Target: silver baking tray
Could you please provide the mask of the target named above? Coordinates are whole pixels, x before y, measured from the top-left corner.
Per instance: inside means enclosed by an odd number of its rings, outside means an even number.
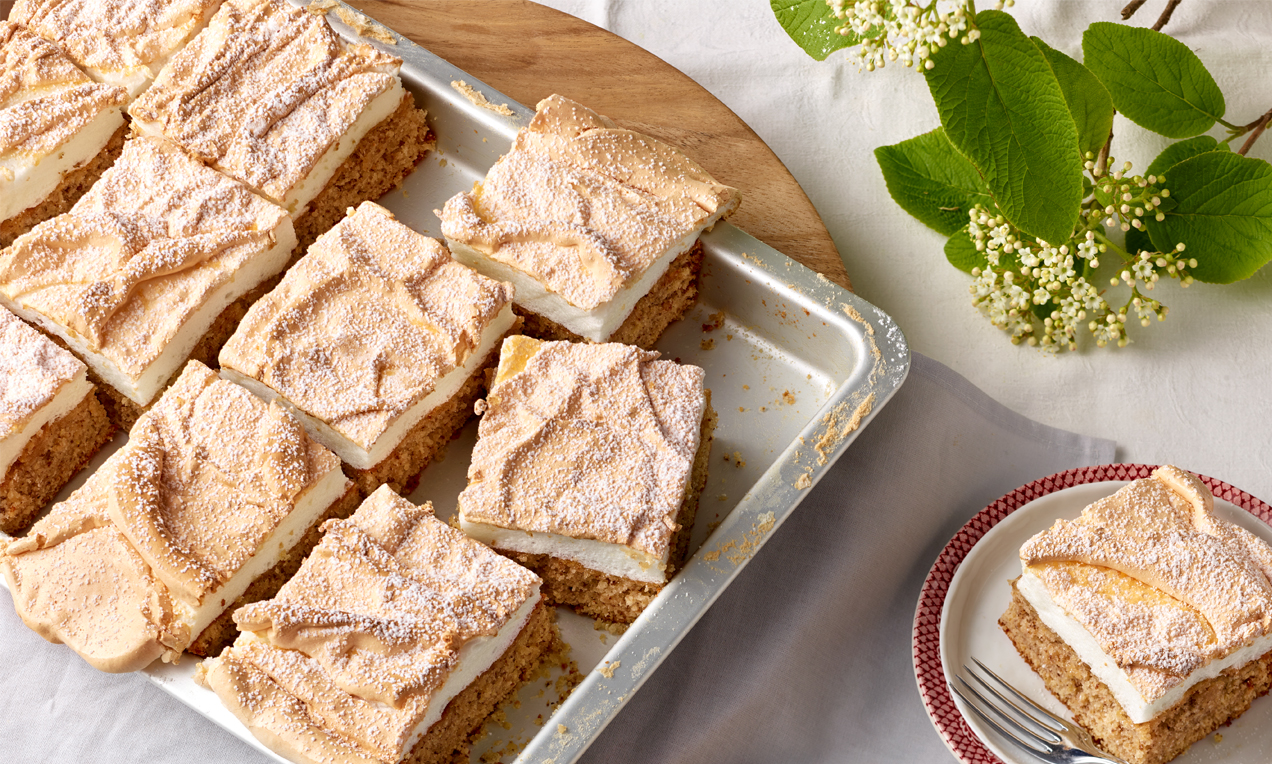
[[[710,461],[710,475],[693,532],[690,561],[632,626],[619,636],[596,628],[592,620],[559,608],[557,621],[582,681],[563,701],[560,666],[524,687],[472,749],[473,762],[492,752],[505,761],[574,763],[897,390],[909,371],[909,350],[901,331],[887,314],[733,226],[723,222],[703,237],[705,256],[699,303],[686,318],[672,326],[657,346],[664,356],[704,367],[719,419]],[[403,59],[402,79],[428,115],[439,144],[400,189],[379,200],[403,222],[426,235],[441,236],[435,211],[457,192],[470,189],[503,152],[533,112],[419,46],[342,5],[331,8],[326,17],[343,37],[368,42]],[[263,747],[220,703],[214,694],[193,683],[195,660],[172,665],[156,664],[143,672],[156,684],[275,761],[284,761]],[[439,517],[449,519],[463,486],[477,426],[473,422],[448,448],[444,459],[427,468],[410,500],[432,501]],[[496,106],[507,105],[511,117],[477,105],[451,84],[462,81]]]

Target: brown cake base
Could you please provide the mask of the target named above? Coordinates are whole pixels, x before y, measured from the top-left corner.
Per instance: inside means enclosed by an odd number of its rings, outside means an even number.
[[[345,464],[345,473],[358,487],[364,499],[383,484],[387,484],[400,495],[407,495],[417,487],[420,474],[459,433],[466,423],[474,416],[474,403],[486,390],[487,371],[497,368],[502,337],[473,373],[450,399],[431,411],[417,423],[390,454],[376,466],[362,471]],[[521,322],[518,318],[503,338],[520,333]]]
[[[704,255],[700,241],[673,260],[667,271],[643,298],[637,302],[628,316],[606,341],[628,344],[650,349],[670,324],[683,317],[696,302],[698,295],[698,279]],[[582,342],[588,341],[550,319],[517,307],[517,311],[525,320],[523,334],[542,340]]]
[[[77,406],[61,417],[48,423],[31,439],[0,481],[0,530],[15,536],[26,532],[44,507],[56,496],[61,489],[112,437],[115,431],[97,397],[90,392]]]
[[[1267,693],[1272,685],[1272,651],[1240,667],[1235,667],[1192,687],[1177,704],[1150,721],[1140,724],[1133,723],[1107,687],[1060,637],[1042,622],[1033,607],[1017,590],[1013,580],[1011,604],[998,622],[1022,657],[1043,680],[1048,690],[1070,710],[1076,722],[1089,731],[1100,747],[1134,764],[1162,764],[1180,755],[1191,745],[1244,713],[1255,698]]]
[[[128,128],[127,123],[119,128],[98,154],[83,165],[64,176],[60,184],[40,203],[0,223],[0,248],[8,247],[14,240],[40,223],[68,211],[75,203],[98,179],[105,170],[111,167],[122,151]]]
[[[538,574],[544,581],[541,591],[549,604],[569,606],[581,614],[616,623],[632,623],[659,593],[665,584],[645,582],[599,572],[574,561],[543,554],[533,554],[504,550],[496,550]],[[698,509],[700,495],[706,484],[710,450],[718,417],[711,406],[709,390],[701,428],[700,445],[695,457],[686,498],[674,521],[680,526],[673,537],[667,575],[668,581],[683,564]]]
[[[283,275],[281,272],[262,282],[225,308],[213,322],[191,351],[188,360],[197,360],[213,369],[219,368],[217,357],[221,348],[232,335],[250,307],[279,283]],[[159,391],[151,402],[143,406],[132,400],[96,375],[90,366],[88,374],[90,380],[98,387],[98,396],[111,422],[121,429],[129,431],[138,418],[160,398],[167,385]],[[49,335],[63,347],[68,347],[59,337]],[[173,375],[168,384],[176,380],[184,364]]]
[[[363,201],[377,199],[400,185],[427,153],[435,148],[436,142],[426,123],[426,111],[416,108],[413,95],[406,93],[397,109],[362,138],[357,147],[339,167],[323,189],[308,205],[308,210],[294,221],[298,241],[297,260],[317,238],[345,217],[347,208],[355,207]]]
[[[350,486],[346,493],[332,503],[326,511],[313,523],[305,534],[273,567],[254,580],[240,597],[228,605],[221,615],[198,635],[187,651],[196,655],[206,657],[215,657],[234,642],[239,633],[232,616],[234,611],[249,604],[273,598],[284,583],[293,577],[305,559],[321,539],[322,534],[321,527],[328,520],[349,518],[361,503],[361,497],[355,486]]]
[[[527,680],[550,651],[557,637],[552,610],[541,601],[533,611],[519,635],[499,659],[462,692],[452,699],[439,719],[402,760],[403,764],[448,764],[454,761],[468,762],[471,739],[489,715]]]

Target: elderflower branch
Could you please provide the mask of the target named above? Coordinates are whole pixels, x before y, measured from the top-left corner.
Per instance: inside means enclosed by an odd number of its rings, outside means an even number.
[[[936,49],[946,46],[952,39],[967,45],[979,39],[980,31],[974,25],[975,8],[973,0],[930,0],[926,4],[909,0],[826,0],[836,18],[844,22],[835,29],[841,36],[855,35],[862,38],[855,54],[862,68],[869,72],[884,67],[889,63],[899,62],[906,67],[929,70],[934,66],[931,56]],[[998,0],[996,7],[1000,9],[1014,5],[1014,0]]]

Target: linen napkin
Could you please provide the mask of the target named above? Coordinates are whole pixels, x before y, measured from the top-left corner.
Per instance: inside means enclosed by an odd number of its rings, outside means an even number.
[[[911,627],[922,580],[944,545],[968,519],[999,496],[1023,484],[1064,469],[1113,461],[1114,444],[1037,424],[1002,407],[945,366],[916,353],[907,382],[588,751],[584,762],[859,762],[952,760],[927,718],[917,692],[910,659]],[[263,756],[136,675],[107,675],[91,669],[65,647],[49,644],[21,624],[6,596],[0,595],[0,756],[13,762],[62,761],[127,762],[147,761],[258,762]]]

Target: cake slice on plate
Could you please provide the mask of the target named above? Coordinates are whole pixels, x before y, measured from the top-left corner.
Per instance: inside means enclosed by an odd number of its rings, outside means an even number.
[[[1060,520],[1021,547],[1022,576],[1013,582],[1012,602],[999,622],[1023,658],[1101,747],[1135,764],[1161,764],[1183,753],[1190,745],[1239,716],[1272,685],[1272,547],[1252,533],[1215,517],[1212,493],[1192,473],[1166,465],[1086,508],[1075,521]]]
[[[299,423],[280,406],[264,404],[241,387],[220,379],[204,365],[192,361],[156,406],[138,420],[127,443],[65,501],[57,504],[25,536],[8,543],[0,554],[0,570],[7,580],[17,612],[28,626],[50,641],[64,643],[101,671],[120,672],[142,669],[156,659],[176,660],[184,650],[212,654],[231,642],[236,634],[228,609],[272,596],[316,542],[322,520],[349,515],[357,498],[335,455],[306,437]]]
[[[683,563],[703,486],[716,418],[701,368],[658,359],[658,354],[628,345],[546,342],[519,336],[505,340],[469,469],[469,484],[459,497],[460,528],[543,576],[545,595],[551,603],[569,605],[581,613],[614,622],[632,623]]]
[[[544,339],[624,342],[649,348],[669,324],[684,315],[697,299],[697,277],[703,256],[697,237],[735,209],[741,199],[738,190],[719,183],[681,151],[651,137],[619,128],[613,121],[556,94],[539,103],[535,117],[518,134],[514,144],[472,191],[454,196],[439,213],[445,238],[456,258],[483,273],[515,284],[517,306],[527,319],[526,334]]]
[[[512,289],[453,261],[441,242],[415,233],[374,202],[366,202],[318,240],[275,289],[255,304],[219,355],[223,376],[247,387],[266,400],[278,399],[294,410],[312,436],[342,457],[365,497],[385,482],[399,492],[413,490],[417,476],[472,416],[473,403],[484,392],[485,370],[497,364],[500,341],[520,324],[511,306]]]
[[[122,110],[128,96],[122,88],[93,82],[56,46],[12,21],[0,21],[0,247],[6,246],[37,223],[68,210],[117,157],[122,148],[126,129]]]
[[[0,531],[10,534],[24,533],[39,512],[108,440],[114,431],[86,376],[86,365],[8,311],[0,307]]]
[[[291,220],[282,208],[260,197],[245,186],[198,163],[178,147],[153,138],[139,137],[128,140],[120,158],[70,211],[36,227],[0,253],[0,303],[62,341],[90,367],[90,378],[102,388],[108,413],[120,428],[129,428],[191,358],[210,364],[251,303],[285,267],[296,243]]]
[[[382,486],[348,520],[328,522],[321,543],[274,599],[245,607],[234,614],[242,634],[231,648],[203,664],[195,678],[211,688],[260,741],[277,753],[300,764],[337,761],[426,764],[467,760],[468,738],[509,694],[527,679],[557,637],[551,610],[541,600],[538,577],[434,518],[430,505],[416,506]]]
[[[179,144],[208,165],[244,183],[285,208],[295,219],[298,238],[303,248],[342,218],[347,207],[379,197],[398,185],[435,144],[424,117],[398,75],[401,60],[367,44],[348,44],[322,18],[280,0],[227,0],[202,32],[163,69],[152,88],[129,107],[135,132],[161,136]]]

